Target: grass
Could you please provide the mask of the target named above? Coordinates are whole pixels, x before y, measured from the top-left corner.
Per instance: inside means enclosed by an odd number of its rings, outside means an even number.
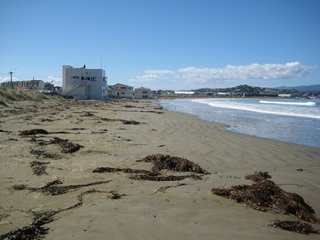
[[[0,88],[0,105],[2,105],[8,108],[8,104],[18,101],[24,101],[43,102],[49,100],[62,100],[63,98],[59,96],[55,95],[54,96],[45,94],[37,91],[25,90],[17,90],[9,88]]]

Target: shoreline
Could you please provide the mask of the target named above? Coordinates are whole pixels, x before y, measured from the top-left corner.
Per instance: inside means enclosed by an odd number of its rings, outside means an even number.
[[[299,145],[320,148],[318,140],[315,136],[319,136],[314,131],[314,127],[320,124],[318,117],[294,115],[289,115],[278,113],[259,111],[249,109],[245,109],[245,107],[238,109],[235,107],[225,107],[215,106],[210,110],[206,104],[195,105],[193,99],[189,99],[162,100],[158,100],[159,104],[167,110],[180,112],[192,115],[209,122],[216,122],[225,125],[224,130],[230,131],[237,134],[241,134],[263,138],[282,142],[298,144]],[[274,121],[279,122],[282,126],[288,122],[282,123],[282,118],[285,121],[290,121],[288,127],[282,135],[277,133],[282,130],[275,125],[272,126],[266,122],[262,121],[260,126],[251,127],[250,123],[242,121],[238,122],[228,119],[231,113],[224,114],[224,111],[237,111],[234,115],[238,114],[242,117],[251,116],[246,119],[250,122],[251,118],[257,120],[270,118],[270,122]],[[220,112],[221,111],[223,118],[210,112],[214,109]],[[308,123],[308,128],[299,126],[300,122],[307,124],[308,121],[313,123]],[[291,135],[291,132],[296,133]],[[252,113],[257,114],[253,116]],[[176,100],[179,102],[173,102]],[[200,113],[198,113],[198,108]],[[253,122],[254,126],[255,122]]]
[[[318,175],[320,168],[320,149],[245,135],[219,129],[223,125],[202,120],[190,115],[161,109],[152,101],[133,101],[109,102],[87,101],[64,101],[60,103],[47,103],[17,102],[6,108],[1,108],[0,138],[2,155],[1,160],[1,182],[0,235],[28,225],[33,221],[33,212],[43,212],[68,209],[54,215],[54,220],[45,225],[49,230],[43,239],[98,239],[102,238],[121,239],[153,239],[157,238],[180,239],[212,239],[212,235],[219,239],[225,238],[234,239],[305,239],[305,235],[268,227],[273,220],[298,220],[296,216],[257,211],[236,202],[210,194],[210,189],[217,187],[225,187],[251,183],[243,177],[258,171],[269,172],[273,181],[281,186],[285,191],[298,193],[315,211],[315,216],[320,217],[320,205],[317,200],[320,195],[320,182]],[[125,168],[149,171],[151,164],[136,161],[153,154],[164,154],[188,159],[212,174],[201,176],[202,180],[187,179],[176,181],[147,181],[130,179],[131,174],[120,172],[93,173],[98,167]],[[75,188],[60,195],[47,195],[40,191],[32,191],[28,189],[39,189],[47,184],[60,179],[62,186],[70,186],[101,182],[104,183]],[[69,139],[72,143],[81,145],[78,150],[72,153],[62,153],[59,144],[47,144],[54,138]],[[45,174],[35,175],[31,166],[33,160],[45,164]],[[20,136],[21,130],[44,129],[51,134],[37,134],[33,136]],[[24,190],[13,190],[12,186],[25,185]],[[166,170],[165,174],[178,176],[182,174]],[[79,195],[82,199],[81,205],[68,210],[79,202]],[[317,239],[317,234],[310,234],[308,239]],[[319,224],[311,224],[319,230]]]

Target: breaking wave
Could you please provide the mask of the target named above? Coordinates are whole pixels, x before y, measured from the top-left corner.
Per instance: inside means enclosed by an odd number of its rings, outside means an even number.
[[[268,104],[284,105],[289,105],[304,106],[314,106],[317,104],[314,102],[286,102],[272,101],[268,101],[260,100],[259,103]]]

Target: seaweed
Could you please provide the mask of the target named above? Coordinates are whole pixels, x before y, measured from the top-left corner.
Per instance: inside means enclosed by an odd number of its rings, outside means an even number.
[[[63,139],[56,137],[53,138],[55,139],[51,139],[50,142],[52,144],[56,144],[60,145],[62,154],[63,153],[73,153],[79,150],[81,149],[79,148],[83,148],[83,146],[79,144],[76,144],[72,142],[67,139]]]
[[[104,167],[101,167],[94,169],[93,172],[94,173],[112,172],[116,172],[133,173],[151,173],[150,171],[146,170],[133,169],[127,168],[118,168]]]
[[[195,175],[191,175],[175,176],[173,175],[163,176],[156,173],[152,173],[148,174],[134,175],[129,177],[130,179],[139,180],[159,181],[178,181],[183,180],[187,178],[191,178],[195,180],[201,180],[203,179],[199,176]]]
[[[47,174],[47,172],[45,171],[47,167],[46,165],[50,163],[48,162],[42,162],[36,161],[32,161],[30,164],[31,167],[34,174],[38,176],[45,174]]]
[[[262,179],[258,181],[251,185],[242,185],[234,186],[230,188],[212,188],[211,191],[213,194],[233,200],[239,203],[243,203],[252,208],[256,210],[263,211],[272,211],[284,214],[292,214],[305,221],[315,223],[319,223],[320,221],[314,216],[315,212],[313,208],[306,203],[303,198],[299,195],[294,193],[290,193],[283,190],[276,184],[272,180]],[[256,180],[258,178],[253,178]]]
[[[20,135],[21,136],[35,135],[38,134],[49,134],[49,132],[44,129],[33,129],[29,130],[26,130],[21,132]]]
[[[258,182],[266,179],[270,179],[272,177],[267,173],[269,172],[263,172],[259,171],[261,172],[256,172],[253,174],[245,176],[245,179],[250,180],[254,182]]]
[[[101,192],[94,189],[90,190],[89,190],[82,193],[78,196],[78,202],[75,204],[67,208],[54,211],[40,212],[32,212],[34,216],[34,219],[31,225],[20,228],[16,230],[14,230],[2,235],[0,235],[0,240],[30,240],[43,239],[44,235],[48,233],[49,229],[42,226],[44,225],[53,221],[54,221],[54,215],[58,214],[58,213],[76,208],[82,205],[83,203],[83,197],[84,195],[96,192]],[[125,195],[122,195],[115,193],[116,197],[110,199],[117,199]],[[49,185],[54,183],[48,183]]]
[[[186,159],[174,156],[160,154],[156,154],[154,155],[149,155],[142,159],[137,161],[150,162],[154,163],[153,164],[152,171],[154,172],[158,172],[164,169],[176,171],[181,172],[191,172],[203,174],[209,174],[211,173],[203,169],[198,165]]]
[[[32,191],[41,192],[45,194],[46,195],[59,195],[64,194],[71,190],[73,190],[84,187],[102,184],[110,182],[112,180],[106,181],[100,181],[83,184],[70,185],[58,186],[56,185],[59,185],[63,183],[61,180],[53,180],[55,181],[48,182],[45,186],[38,188],[28,187],[25,185],[14,185],[12,188],[15,190],[24,190],[26,189]]]
[[[295,232],[308,235],[308,234],[313,233],[319,233],[319,231],[314,229],[310,224],[299,222],[301,221],[284,221],[276,220],[271,224],[267,225],[277,228],[279,228],[293,232]]]
[[[102,118],[99,120],[110,122],[120,121],[121,122],[124,124],[129,125],[139,125],[140,123],[140,122],[133,120],[116,119],[114,119],[106,118]]]
[[[100,173],[105,172],[117,172],[132,173],[136,174],[129,177],[131,179],[138,180],[161,181],[177,181],[182,180],[187,178],[191,178],[195,180],[201,180],[202,177],[194,174],[190,175],[183,175],[178,176],[170,175],[166,176],[160,174],[161,170],[166,169],[174,171],[182,172],[182,171],[198,173],[205,174],[210,174],[209,172],[201,168],[197,165],[186,159],[178,157],[172,157],[168,155],[156,154],[158,155],[151,155],[147,156],[141,160],[137,160],[138,162],[142,161],[147,162],[153,162],[154,165],[151,170],[152,171],[135,169],[125,168],[100,167],[93,170],[94,174],[96,172]]]

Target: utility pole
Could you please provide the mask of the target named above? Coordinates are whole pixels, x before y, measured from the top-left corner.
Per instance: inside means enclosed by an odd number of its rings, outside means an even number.
[[[12,89],[13,87],[12,77],[13,71],[11,71],[18,68],[14,68],[10,70],[9,75],[10,73],[11,85],[10,83]]]
[[[9,73],[10,75],[11,81],[10,85],[12,89],[13,87],[12,76],[13,72],[11,71]]]

